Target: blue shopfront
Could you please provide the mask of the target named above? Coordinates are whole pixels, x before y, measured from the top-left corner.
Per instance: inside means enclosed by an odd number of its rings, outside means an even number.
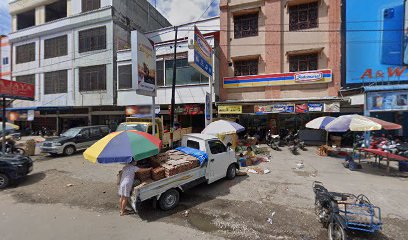
[[[408,84],[403,84],[401,85],[375,86],[364,87],[365,95],[365,114],[374,117],[384,120],[402,125],[403,127],[401,130],[395,131],[394,135],[403,136],[408,139]]]

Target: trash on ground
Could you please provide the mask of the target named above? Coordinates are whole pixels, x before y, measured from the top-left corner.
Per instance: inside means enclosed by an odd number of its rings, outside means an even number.
[[[70,187],[74,186],[74,184],[67,184],[66,187]]]
[[[239,171],[236,173],[236,176],[246,176],[249,174],[247,172]]]
[[[273,218],[276,212],[273,212],[271,215],[271,217],[267,219],[267,222],[271,224],[273,224]]]

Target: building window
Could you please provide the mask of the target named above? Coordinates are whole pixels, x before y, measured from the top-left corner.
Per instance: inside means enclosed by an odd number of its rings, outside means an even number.
[[[317,52],[312,54],[296,55],[289,56],[289,66],[290,72],[309,71],[318,69],[318,56]]]
[[[258,60],[243,60],[241,61],[234,61],[234,75],[237,76],[258,75]]]
[[[97,66],[83,67],[79,68],[79,89],[81,92],[86,91],[97,91],[106,90],[106,65],[99,65]]]
[[[234,38],[241,38],[253,36],[257,36],[258,34],[258,13],[254,14],[236,16],[234,18]]]
[[[119,77],[119,89],[131,89],[132,87],[132,65],[123,65],[125,66],[120,66],[118,67]]]
[[[35,75],[33,74],[31,75],[17,76],[16,79],[17,83],[18,82],[29,84],[35,85]]]
[[[181,59],[177,59],[176,62],[176,70],[177,72],[176,85],[180,85],[199,84],[208,83],[209,79],[188,64],[188,60],[187,58],[183,58]],[[165,65],[165,81],[166,86],[171,86],[173,81],[173,66],[174,60],[166,60]]]
[[[9,60],[8,57],[4,57],[2,60],[3,65],[8,65],[9,64]]]
[[[31,61],[35,61],[35,43],[29,43],[31,44],[27,44],[19,46],[16,47],[16,62],[17,64],[31,62]]]
[[[63,18],[67,17],[67,0],[60,0],[58,1],[45,6],[45,22],[48,22]]]
[[[100,0],[82,0],[82,12],[86,12],[98,9],[102,6],[101,5]]]
[[[44,57],[45,59],[52,58],[56,57],[63,56],[67,55],[67,35],[63,36],[57,37],[56,38],[48,39],[44,41]]]
[[[289,8],[289,30],[292,31],[314,28],[318,27],[318,5],[317,1],[312,3],[308,3],[299,5],[291,6]]]
[[[160,60],[162,61],[157,61],[156,64],[156,76],[157,86],[164,86],[164,77],[165,79],[164,72],[164,60]]]
[[[91,51],[106,49],[106,27],[104,26],[100,27],[86,30],[82,31],[79,32],[79,52],[81,53]]]
[[[44,73],[44,94],[50,94],[67,93],[67,70],[62,70],[60,71],[59,71]]]
[[[34,9],[21,13],[17,14],[17,30],[19,30],[34,26],[35,26],[35,9]]]

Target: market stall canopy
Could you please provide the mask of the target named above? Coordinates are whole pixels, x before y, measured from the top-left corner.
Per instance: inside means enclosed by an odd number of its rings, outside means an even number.
[[[209,124],[202,132],[202,134],[215,135],[226,134],[230,134],[237,133],[245,131],[245,128],[239,124],[234,122],[223,120],[219,120]]]
[[[6,122],[6,131],[9,130],[19,130],[20,127],[17,125],[10,123]],[[0,125],[0,133],[3,129],[3,128],[1,124]]]
[[[366,117],[369,119],[381,125],[382,125],[383,129],[388,130],[397,130],[402,128],[402,126],[401,125],[389,122],[379,119],[371,117]]]
[[[355,115],[344,115],[337,118],[328,124],[325,128],[326,131],[331,132],[336,132],[357,131],[372,131],[384,129],[387,130],[391,130],[400,129],[401,127],[400,125],[392,123],[378,119],[370,117],[360,116],[362,115],[353,114]]]
[[[87,149],[84,153],[84,158],[94,163],[128,163],[132,162],[133,160],[138,161],[155,155],[160,152],[162,143],[161,140],[147,133],[133,130],[126,131],[122,131],[111,133],[100,140]]]
[[[306,124],[306,128],[317,129],[325,129],[326,126],[331,122],[336,119],[335,117],[323,116],[325,117],[320,117],[315,119],[311,121]]]

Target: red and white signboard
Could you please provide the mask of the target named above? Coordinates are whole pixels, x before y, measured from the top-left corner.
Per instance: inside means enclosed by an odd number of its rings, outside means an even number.
[[[0,79],[0,97],[4,98],[3,97],[12,99],[33,100],[34,100],[35,96],[35,86],[31,84],[28,84],[19,82]]]

